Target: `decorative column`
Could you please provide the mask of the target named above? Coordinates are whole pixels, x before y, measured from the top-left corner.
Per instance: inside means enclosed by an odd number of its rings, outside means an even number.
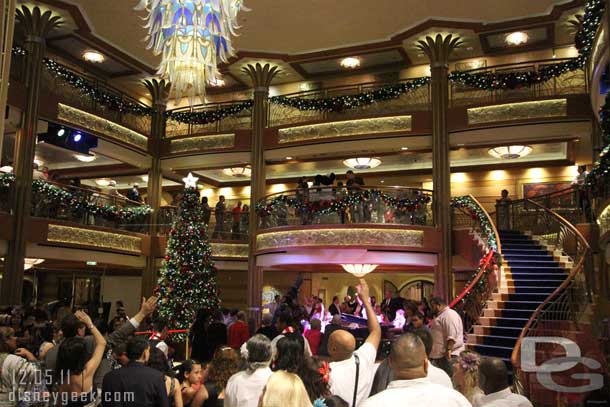
[[[427,36],[424,41],[418,41],[418,46],[428,57],[430,61],[431,79],[432,117],[433,181],[433,214],[435,225],[441,229],[441,245],[442,249],[437,267],[435,269],[435,288],[436,294],[449,300],[453,297],[452,247],[452,225],[450,201],[451,197],[450,184],[449,136],[447,124],[448,99],[449,95],[448,74],[448,60],[452,51],[461,44],[459,38],[448,35],[444,37],[439,34],[434,38]]]
[[[15,0],[6,0],[0,8],[0,38],[2,41],[0,44],[0,51],[2,63],[0,66],[0,112],[5,112],[8,92],[13,39],[15,16]],[[0,157],[2,157],[2,153],[4,134],[5,118],[5,114],[0,114]]]
[[[146,267],[142,277],[142,295],[147,297],[152,294],[158,277],[158,271],[156,265],[156,259],[154,251],[157,239],[162,189],[162,175],[160,155],[161,155],[161,142],[165,135],[165,129],[166,121],[164,116],[166,109],[170,87],[169,83],[164,80],[159,80],[153,79],[142,82],[152,97],[153,112],[150,135],[148,141],[148,151],[152,158],[148,175],[147,192],[147,203],[152,208],[152,212],[149,217],[148,233],[150,238],[150,248],[146,263]]]
[[[249,64],[242,70],[249,75],[253,84],[253,100],[251,148],[251,181],[250,204],[249,239],[248,282],[247,304],[250,318],[258,323],[260,319],[262,302],[263,270],[256,265],[256,238],[259,221],[256,211],[256,203],[265,196],[266,186],[266,176],[264,154],[264,130],[267,124],[268,100],[269,87],[273,79],[278,72],[278,67],[267,64],[263,65],[258,63],[254,65]]]
[[[12,238],[9,242],[4,268],[4,273],[0,295],[0,303],[7,305],[15,305],[20,304],[24,272],[24,261],[26,253],[26,223],[30,215],[31,207],[33,164],[36,143],[40,85],[47,35],[62,23],[59,16],[53,16],[51,11],[42,13],[37,6],[31,10],[25,6],[16,11],[16,18],[18,25],[24,32],[24,48],[27,52],[25,69],[26,103],[22,118],[21,128],[17,132],[14,153],[14,168],[15,180],[14,191],[11,201],[14,218]]]

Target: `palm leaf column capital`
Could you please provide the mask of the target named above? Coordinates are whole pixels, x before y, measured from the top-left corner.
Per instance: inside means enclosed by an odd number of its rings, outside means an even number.
[[[248,64],[242,67],[242,72],[246,73],[251,79],[253,84],[254,92],[262,91],[267,92],[270,85],[272,81],[275,77],[280,71],[279,67],[274,65],[268,64],[254,63],[256,64]]]
[[[430,61],[431,68],[440,67],[448,67],[449,58],[453,51],[462,45],[462,42],[460,38],[451,34],[443,36],[442,34],[438,34],[434,37],[427,35],[424,39],[417,42],[417,47],[426,54]]]

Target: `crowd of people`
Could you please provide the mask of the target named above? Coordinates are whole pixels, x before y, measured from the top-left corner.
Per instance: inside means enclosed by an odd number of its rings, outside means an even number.
[[[229,407],[307,407],[408,405],[413,406],[531,406],[528,400],[511,392],[505,362],[492,358],[484,358],[465,348],[460,316],[438,298],[431,298],[428,305],[401,301],[388,295],[377,305],[365,281],[360,280],[353,305],[351,297],[330,305],[327,312],[319,299],[298,303],[299,281],[268,308],[258,329],[254,330],[246,312],[237,310],[199,310],[189,331],[190,354],[179,357],[165,323],[155,318],[156,298],[144,299],[137,314],[129,318],[120,305],[111,321],[92,320],[84,311],[61,308],[54,313],[55,322],[42,306],[20,313],[14,310],[0,318],[0,406],[26,406],[43,404],[76,407],[92,406]],[[386,328],[394,332],[389,355],[380,357],[379,348]],[[355,335],[345,318],[355,318],[366,324],[366,336]],[[389,318],[399,319],[403,311],[405,321],[399,330]],[[332,315],[328,324],[318,317]],[[382,308],[382,325],[377,311]]]

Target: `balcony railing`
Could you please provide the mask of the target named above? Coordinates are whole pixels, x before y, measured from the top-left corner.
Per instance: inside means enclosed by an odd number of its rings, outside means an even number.
[[[510,89],[482,90],[454,82],[450,82],[450,106],[454,107],[475,105],[494,104],[516,100],[557,96],[562,96],[587,93],[587,79],[584,70],[578,69],[561,75],[548,81],[527,87],[518,87]],[[563,59],[553,59],[551,60],[531,61],[526,63],[510,64],[481,68],[465,71],[472,74],[485,73],[496,73],[501,74],[530,71],[536,71],[545,66],[561,62]]]
[[[223,215],[217,215],[213,209],[209,212],[208,225],[208,237],[215,241],[231,241],[243,243],[248,241],[249,218],[249,213],[245,212],[241,214],[239,222],[234,222],[231,210],[226,210]],[[178,215],[178,207],[174,206],[164,206],[160,208],[159,225],[159,234],[164,235],[169,235],[171,229],[174,222]],[[217,221],[221,218],[221,222]]]
[[[250,130],[252,125],[251,116],[251,109],[244,109],[236,115],[227,116],[215,122],[204,124],[195,124],[185,123],[169,118],[166,120],[166,138],[195,135],[230,133],[239,130]],[[224,109],[240,102],[228,102],[222,103],[209,104],[175,109],[170,112],[174,113],[188,113],[209,112],[218,111]]]
[[[425,85],[406,93],[395,99],[375,103],[362,107],[337,112],[310,110],[300,110],[296,108],[270,103],[269,108],[268,127],[276,127],[293,125],[310,122],[337,121],[362,118],[374,116],[383,116],[400,114],[415,111],[425,111],[430,110],[430,85]],[[337,97],[369,92],[391,84],[386,82],[371,82],[362,84],[333,87],[320,90],[306,91],[282,95],[289,98],[317,99]],[[404,83],[413,79],[405,79],[397,83]]]
[[[371,224],[434,225],[431,208],[432,191],[421,189],[401,187],[390,187],[364,186],[356,190],[336,187],[312,187],[307,190],[296,189],[270,195],[257,203],[257,210],[260,229],[268,229],[287,226],[306,225]]]

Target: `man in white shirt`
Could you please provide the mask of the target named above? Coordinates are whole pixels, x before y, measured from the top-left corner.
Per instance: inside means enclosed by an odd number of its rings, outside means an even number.
[[[435,366],[442,369],[451,377],[452,375],[452,358],[457,358],[461,351],[465,350],[463,328],[463,321],[457,312],[447,306],[444,300],[439,297],[435,297],[430,300],[431,310],[434,312],[435,316],[431,326],[431,331],[433,339],[433,344],[429,359]]]
[[[452,380],[444,370],[440,369],[429,363],[428,366],[427,377],[433,383],[439,384],[449,388],[453,390]],[[412,333],[419,337],[423,343],[425,348],[426,356],[428,359],[430,354],[432,347],[433,340],[432,335],[429,329],[425,328],[421,328],[413,331]]]
[[[375,372],[374,368],[377,352],[381,338],[381,329],[370,302],[369,287],[364,279],[360,279],[360,285],[358,294],[366,310],[369,334],[364,344],[355,351],[355,338],[350,332],[343,330],[334,331],[329,338],[328,347],[328,352],[331,359],[330,388],[332,394],[339,396],[348,402],[351,407],[360,407],[370,393]]]
[[[460,393],[452,389],[431,382],[427,375],[429,363],[426,357],[424,344],[417,336],[411,333],[407,333],[400,336],[392,346],[389,362],[393,372],[394,379],[389,385],[387,389],[371,397],[363,403],[362,407],[416,406],[421,407],[472,407],[469,401]]]
[[[525,397],[512,392],[508,383],[508,371],[505,362],[497,358],[482,358],[479,368],[479,385],[485,395],[479,397],[474,403],[479,407],[532,407],[532,403]]]
[[[247,369],[237,373],[230,377],[225,390],[224,407],[258,407],[259,398],[268,379],[272,372],[269,366],[271,358],[271,344],[269,339],[265,335],[258,334],[250,338],[246,343],[246,352],[245,358],[247,362]]]

